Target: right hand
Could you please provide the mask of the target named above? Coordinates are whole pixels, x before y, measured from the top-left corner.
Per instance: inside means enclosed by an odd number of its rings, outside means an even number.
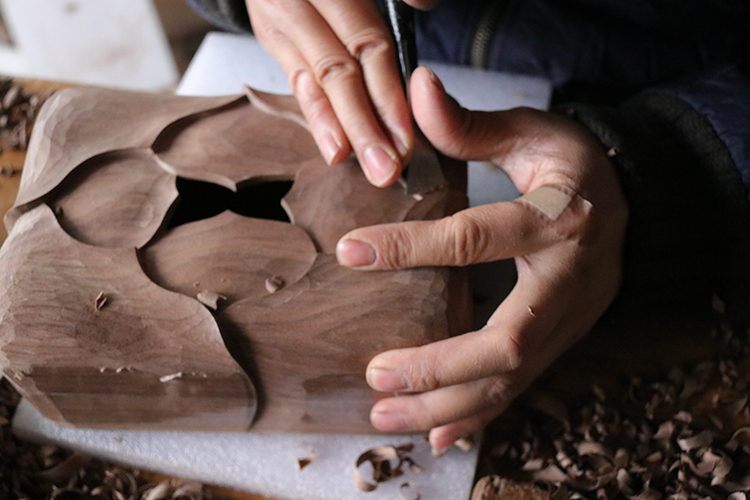
[[[309,124],[319,149],[329,164],[340,163],[354,151],[366,176],[374,186],[388,186],[397,180],[413,149],[414,139],[410,115],[400,81],[394,45],[385,21],[372,0],[245,0],[255,35],[270,53],[278,60],[289,80],[290,85]],[[440,0],[404,0],[415,8],[425,9],[433,6]]]

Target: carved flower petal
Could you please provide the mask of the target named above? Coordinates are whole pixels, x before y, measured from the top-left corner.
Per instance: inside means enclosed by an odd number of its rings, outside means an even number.
[[[161,226],[169,209],[178,196],[174,176],[161,169],[149,149],[116,152],[95,157],[74,170],[46,200],[57,215],[62,228],[79,241],[97,246],[139,248],[146,244]]]
[[[15,207],[19,208],[39,198],[53,189],[76,167],[92,157],[114,150],[148,148],[167,125],[186,116],[223,106],[241,97],[235,96],[209,97],[190,97],[88,88],[69,88],[57,92],[46,101],[36,122],[29,146],[26,161]],[[21,212],[15,209],[8,220],[11,225]]]
[[[375,187],[368,182],[356,161],[350,160],[340,165],[329,166],[322,159],[309,164],[298,173],[292,188],[281,202],[294,224],[307,230],[323,253],[334,254],[338,239],[351,230],[360,227],[383,223],[403,221],[406,215],[418,202],[414,196],[406,195],[402,186],[397,184],[384,188]],[[326,200],[326,204],[319,201]]]
[[[294,126],[285,118],[266,113],[251,105],[245,98],[232,104],[216,110],[179,121],[168,127],[154,144],[154,149],[166,168],[183,177],[215,183],[236,191],[239,184],[251,180],[292,180],[302,164],[321,155],[309,131],[301,126]]]
[[[194,297],[204,289],[223,297],[219,305],[243,299],[261,297],[269,294],[265,281],[279,276],[287,287],[295,283],[307,273],[316,259],[316,250],[308,235],[301,229],[288,223],[244,217],[226,210],[217,216],[179,226],[141,250],[140,255],[144,270],[155,282],[168,289]]]
[[[207,309],[195,300],[163,289],[151,282],[141,270],[133,249],[105,249],[84,244],[73,239],[61,229],[49,207],[41,205],[22,216],[0,252],[0,366],[25,397],[48,417],[66,424],[110,428],[230,430],[246,430],[252,421],[257,403],[253,385],[226,350],[216,323]]]

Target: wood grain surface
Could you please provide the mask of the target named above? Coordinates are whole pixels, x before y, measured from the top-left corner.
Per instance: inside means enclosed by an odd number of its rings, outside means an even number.
[[[20,174],[25,160],[26,154],[25,150],[4,148],[0,153],[0,166],[10,166],[14,173],[10,175],[0,175],[0,217],[4,217],[6,213],[14,204],[18,190],[21,176]],[[58,90],[71,86],[64,83],[25,79],[17,79],[16,82],[22,85],[25,93],[37,95],[41,98],[45,98],[50,94]],[[230,498],[236,500],[275,500],[269,498],[219,487],[206,486],[206,490],[215,498]],[[166,481],[178,483],[178,479],[146,471],[141,471],[144,480],[156,484]],[[5,241],[7,234],[4,225],[0,224],[0,245]],[[94,473],[98,472],[87,468],[86,473]]]
[[[383,189],[369,185],[356,161],[332,167],[325,164],[292,98],[247,92],[260,108],[241,95],[216,98],[179,97],[76,87],[56,93],[43,107],[29,147],[17,202],[6,221],[11,233],[0,254],[0,288],[7,291],[0,301],[0,364],[23,395],[50,419],[72,425],[104,428],[233,430],[249,428],[257,408],[260,416],[251,429],[268,432],[322,432],[373,433],[368,411],[378,396],[366,384],[364,374],[369,359],[385,350],[432,342],[471,329],[471,307],[465,271],[435,268],[373,273],[358,272],[338,266],[334,255],[336,241],[352,228],[422,216],[439,217],[466,206],[465,192],[447,189],[423,197],[406,195],[402,185]],[[213,203],[216,196],[284,207],[291,222],[250,217],[227,211],[211,217],[186,217],[169,229],[174,210],[202,212],[201,203]],[[281,179],[294,183],[284,198],[263,197],[263,182]],[[182,197],[180,180],[202,181],[191,188],[208,195]],[[459,187],[465,187],[465,163],[450,167]],[[239,192],[220,193],[219,185]]]

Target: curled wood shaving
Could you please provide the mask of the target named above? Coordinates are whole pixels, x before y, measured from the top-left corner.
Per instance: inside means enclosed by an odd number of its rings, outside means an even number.
[[[104,292],[105,291],[100,291],[98,295],[96,297],[94,301],[94,311],[97,312],[101,310],[107,302],[108,299]]]
[[[454,444],[459,449],[464,452],[469,452],[473,448],[474,444],[474,440],[470,438],[461,438],[456,440]]]
[[[307,465],[311,464],[316,458],[315,450],[311,450],[308,456],[301,458],[297,458],[297,465],[299,470],[300,470],[304,469]]]
[[[220,300],[226,300],[226,297],[215,292],[206,290],[203,290],[197,294],[196,298],[203,304],[210,309],[216,311],[218,308],[218,304]]]
[[[549,412],[533,403],[528,410],[535,418],[527,421],[506,441],[490,444],[489,460],[502,473],[547,485],[547,491],[556,498],[578,498],[588,500],[691,500],[739,498],[746,500],[746,492],[750,490],[750,410],[748,406],[748,390],[750,378],[750,344],[735,340],[730,345],[732,350],[717,359],[674,369],[651,380],[634,378],[622,394],[605,392],[602,387],[594,387],[588,400],[566,407],[570,417],[563,422],[558,421],[561,411]],[[503,497],[487,496],[482,498],[496,500]],[[742,333],[750,341],[750,330]]]
[[[275,275],[265,280],[265,287],[268,292],[272,294],[278,291],[284,287],[286,283],[283,277],[279,275]]]
[[[169,495],[171,487],[168,481],[163,481],[154,487],[146,491],[142,498],[145,500],[163,500],[167,499],[171,495]]]
[[[551,496],[549,492],[531,485],[521,484],[508,479],[502,478],[497,475],[490,475],[482,478],[477,482],[472,491],[471,500],[499,500],[503,499],[512,500],[550,500]]]
[[[357,489],[364,492],[369,492],[376,489],[378,483],[387,481],[396,477],[403,475],[403,464],[407,463],[406,458],[406,453],[412,451],[414,446],[410,443],[399,446],[384,445],[367,450],[360,455],[355,463],[353,478],[354,484]],[[365,480],[359,472],[359,468],[366,463],[370,463],[373,469],[372,476],[372,482]],[[410,458],[408,463],[413,463]]]
[[[6,177],[12,177],[16,172],[12,164],[8,163],[0,167],[0,175],[2,175]],[[2,154],[2,149],[0,149],[0,154]]]
[[[417,489],[409,482],[402,482],[399,487],[399,496],[400,500],[420,500],[421,496]]]

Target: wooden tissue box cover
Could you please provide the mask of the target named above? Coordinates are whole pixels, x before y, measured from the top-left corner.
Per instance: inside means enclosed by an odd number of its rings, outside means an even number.
[[[54,94],[44,105],[33,132],[15,207],[5,216],[9,237],[0,251],[0,365],[4,374],[43,415],[62,425],[97,428],[226,431],[373,433],[367,414],[378,396],[366,385],[364,372],[370,358],[387,349],[420,345],[467,331],[472,323],[466,274],[459,269],[427,268],[389,272],[359,272],[339,266],[334,255],[337,239],[353,228],[380,223],[438,218],[466,207],[465,166],[442,159],[451,188],[410,197],[399,184],[382,190],[368,184],[355,160],[334,166],[326,165],[293,98],[252,91],[228,97],[187,97],[72,87]],[[280,202],[268,197],[286,183]],[[276,209],[289,218],[263,215]]]

